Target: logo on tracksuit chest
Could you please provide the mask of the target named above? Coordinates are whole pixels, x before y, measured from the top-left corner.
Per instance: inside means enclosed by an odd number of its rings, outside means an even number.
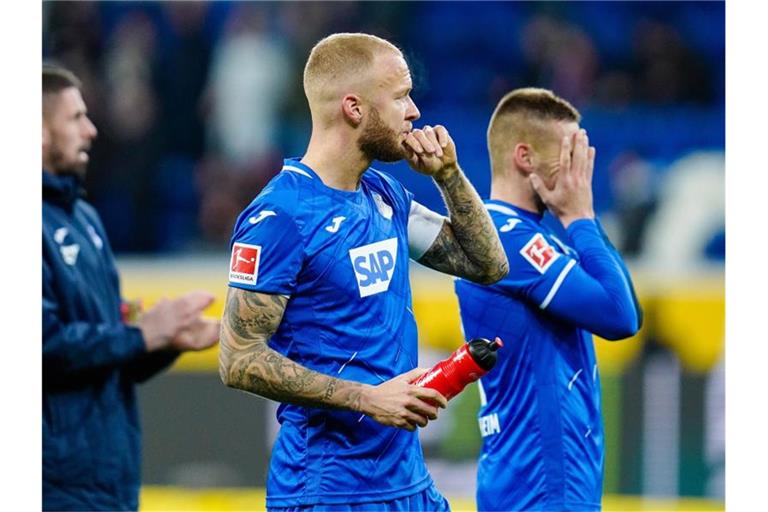
[[[357,284],[361,298],[387,291],[396,266],[398,243],[397,237],[351,249],[349,251],[350,260],[357,279]]]

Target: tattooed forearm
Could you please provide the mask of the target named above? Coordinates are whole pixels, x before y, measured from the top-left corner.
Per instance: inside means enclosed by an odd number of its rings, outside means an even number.
[[[219,371],[222,381],[228,386],[257,394],[281,402],[320,407],[334,407],[360,411],[364,388],[362,384],[334,378],[308,369],[283,356],[269,347],[267,342],[277,329],[282,318],[288,299],[284,296],[263,294],[230,288],[227,297],[221,331]]]
[[[477,193],[460,169],[442,181],[437,181],[446,203],[450,218],[443,226],[432,247],[418,261],[435,269],[485,284],[493,283],[503,278],[508,272],[508,262],[495,228]]]

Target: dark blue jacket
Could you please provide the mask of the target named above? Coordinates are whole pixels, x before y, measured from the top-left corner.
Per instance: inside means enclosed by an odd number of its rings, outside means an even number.
[[[80,184],[74,176],[56,176],[43,171],[42,293],[43,369],[42,425],[43,481],[43,510],[114,510],[137,509],[140,482],[141,434],[134,384],[147,379],[170,364],[178,354],[174,352],[147,353],[140,329],[126,325],[121,321],[119,278],[105,232],[96,211],[81,198]]]

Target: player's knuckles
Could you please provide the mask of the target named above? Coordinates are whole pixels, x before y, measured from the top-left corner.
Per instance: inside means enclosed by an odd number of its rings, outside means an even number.
[[[415,134],[415,138],[423,145],[429,145],[429,139],[430,141],[429,135],[425,132],[420,130]]]
[[[422,141],[421,142],[421,146],[425,154],[424,156],[428,159],[434,158],[433,157],[435,151],[435,147],[428,140],[424,140]]]
[[[428,403],[433,400],[438,400],[443,395],[439,392],[434,389],[427,387],[422,387],[421,392],[419,396],[420,402],[424,403]]]
[[[411,410],[418,408],[420,401],[416,394],[411,394],[406,400],[403,405],[406,409]]]
[[[420,402],[418,407],[413,411],[420,415],[426,417],[430,419],[434,419],[437,417],[436,410],[433,406],[430,405],[426,402]]]
[[[404,418],[406,422],[412,425],[421,425],[427,422],[421,414],[409,411],[405,418]]]
[[[408,142],[408,143],[411,148],[413,152],[417,154],[419,158],[421,158],[421,154],[425,151],[424,150],[422,146],[415,138],[413,141]]]
[[[415,132],[411,132],[406,136],[405,140],[406,144],[412,147],[414,147],[418,145],[417,139],[415,135]]]

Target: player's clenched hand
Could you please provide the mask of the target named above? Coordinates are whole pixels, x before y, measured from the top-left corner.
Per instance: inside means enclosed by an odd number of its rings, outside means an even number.
[[[420,129],[416,129],[407,135],[403,143],[408,153],[407,161],[412,168],[418,172],[431,176],[437,180],[443,180],[458,170],[456,149],[454,143],[444,126],[438,125],[433,128],[428,125]]]
[[[575,220],[594,217],[592,190],[592,178],[595,155],[595,148],[589,146],[589,141],[585,130],[581,129],[573,137],[573,143],[569,136],[564,137],[561,144],[560,165],[552,188],[548,187],[538,175],[531,173],[530,178],[533,188],[553,215],[555,215],[566,228]]]
[[[409,383],[428,370],[417,368],[376,386],[368,387],[361,405],[362,412],[384,425],[397,427],[412,431],[418,426],[425,427],[429,421],[437,418],[439,408],[426,401],[431,401],[444,409],[447,405],[447,401],[443,395],[433,389],[417,386]]]

